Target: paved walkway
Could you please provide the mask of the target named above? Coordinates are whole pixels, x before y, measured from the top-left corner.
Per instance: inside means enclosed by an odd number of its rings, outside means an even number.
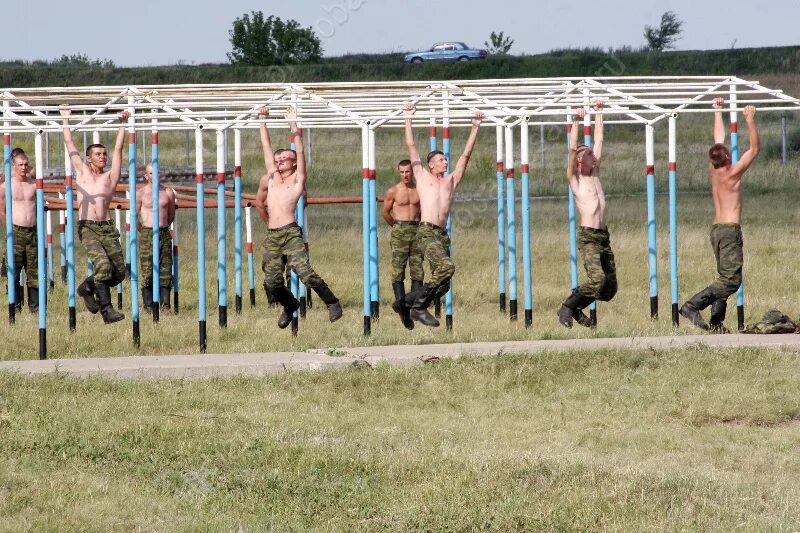
[[[751,346],[768,347],[800,351],[800,334],[773,335],[730,335],[705,335],[547,340],[360,347],[332,350],[311,350],[304,352],[274,352],[270,353],[140,356],[14,361],[0,362],[0,370],[33,374],[67,374],[77,376],[94,376],[99,375],[123,378],[192,378],[225,376],[274,374],[292,370],[317,370],[325,368],[386,364],[397,366],[420,364],[441,358],[456,358],[463,355],[496,355],[502,353],[535,353],[559,351],[583,351],[616,348],[639,349],[658,348],[678,348],[695,345],[718,347]]]

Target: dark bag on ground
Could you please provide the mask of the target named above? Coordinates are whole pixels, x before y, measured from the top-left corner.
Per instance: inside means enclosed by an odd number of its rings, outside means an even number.
[[[789,317],[778,310],[773,309],[765,313],[760,322],[746,325],[742,332],[746,334],[776,334],[795,333],[797,329],[797,324]]]

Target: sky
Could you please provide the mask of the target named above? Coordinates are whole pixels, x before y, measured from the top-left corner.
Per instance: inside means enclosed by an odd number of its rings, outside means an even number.
[[[800,44],[800,3],[796,0],[729,0],[725,3],[688,0],[631,1],[627,0],[545,2],[540,0],[460,0],[449,2],[430,0],[258,0],[141,0],[133,2],[36,0],[14,3],[13,17],[4,16],[2,60],[49,60],[72,54],[84,54],[91,59],[109,59],[119,66],[224,63],[231,48],[228,33],[235,19],[254,10],[299,22],[302,27],[311,27],[321,40],[324,54],[403,52],[429,48],[434,41],[457,40],[481,48],[493,30],[513,38],[512,54],[543,53],[556,48],[595,46],[603,47],[642,46],[644,25],[658,25],[662,12],[672,10],[684,22],[683,37],[677,43],[678,50],[738,48]]]

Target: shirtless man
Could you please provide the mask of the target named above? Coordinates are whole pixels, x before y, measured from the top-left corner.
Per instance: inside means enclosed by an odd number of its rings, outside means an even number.
[[[34,313],[38,311],[38,249],[36,225],[36,186],[35,181],[31,176],[30,164],[27,155],[20,149],[15,149],[12,153],[11,170],[13,243],[14,241],[14,275],[18,279],[22,268],[25,268],[28,297],[28,304],[30,312]],[[0,188],[0,224],[6,225],[6,189],[4,184]],[[24,287],[20,284],[17,288],[15,305],[17,310],[21,310],[23,300],[22,293]]]
[[[267,223],[268,231],[263,245],[265,250],[262,265],[265,276],[265,286],[283,308],[278,320],[278,327],[284,329],[290,324],[294,312],[301,305],[285,285],[284,278],[285,265],[294,270],[305,285],[312,288],[327,306],[330,321],[334,322],[342,317],[342,309],[339,301],[324,281],[311,267],[301,230],[295,219],[295,210],[298,200],[304,191],[307,177],[302,132],[296,125],[296,110],[290,106],[286,114],[291,130],[295,134],[296,150],[280,149],[273,152],[268,131],[264,122],[260,122],[260,130],[266,174],[261,178],[256,198],[256,206],[262,219]],[[268,108],[262,106],[257,116],[262,121],[269,117]]]
[[[142,288],[143,305],[146,311],[152,312],[153,306],[153,192],[152,180],[153,176],[152,164],[148,163],[143,174],[146,184],[137,191],[136,213],[140,216],[141,223],[139,235],[139,242]],[[169,228],[175,217],[175,195],[172,189],[159,186],[159,259],[160,263],[159,282],[160,308],[166,310],[170,310],[170,293],[172,281],[172,242]]]
[[[605,219],[606,202],[600,178],[600,168],[603,144],[603,114],[597,114],[595,119],[594,142],[593,150],[584,145],[578,145],[579,122],[587,115],[585,109],[579,107],[573,116],[572,131],[567,169],[567,179],[574,196],[576,207],[580,215],[581,225],[578,234],[578,249],[583,260],[588,279],[587,283],[578,286],[563,303],[558,312],[558,320],[564,327],[571,328],[574,319],[584,326],[591,326],[591,320],[581,311],[595,300],[607,301],[613,298],[617,291],[617,283],[614,256],[610,246],[610,238]],[[602,110],[605,104],[601,99],[593,103],[596,110]]]
[[[422,253],[416,245],[416,238],[420,217],[420,200],[413,177],[413,173],[410,160],[405,159],[398,163],[399,182],[388,189],[385,194],[382,213],[384,219],[391,227],[390,245],[392,253],[392,283],[395,300],[403,300],[405,296],[404,280],[406,264],[408,263],[412,291],[422,287],[424,274]],[[401,317],[404,326],[409,330],[413,329],[414,324],[409,315],[407,308],[402,307],[403,313]]]
[[[725,317],[728,297],[739,289],[741,284],[743,260],[743,241],[740,223],[742,203],[741,180],[744,173],[751,165],[759,153],[760,143],[755,120],[756,109],[750,105],[744,107],[743,114],[748,127],[750,148],[744,153],[736,164],[732,164],[730,150],[724,145],[725,133],[722,115],[723,98],[715,98],[712,106],[716,111],[714,115],[714,144],[709,151],[709,169],[712,197],[715,213],[714,223],[711,229],[710,238],[717,264],[718,278],[709,286],[693,296],[681,307],[680,314],[689,320],[698,328],[721,333],[728,333],[723,322]],[[700,311],[711,305],[710,325],[703,320]]]
[[[439,326],[439,321],[426,310],[434,299],[445,295],[449,286],[449,282],[455,271],[455,266],[449,255],[450,242],[445,226],[453,201],[455,192],[464,174],[476,140],[483,114],[477,111],[472,120],[472,127],[463,152],[452,173],[446,175],[448,160],[441,151],[431,151],[427,157],[427,168],[421,163],[420,156],[415,146],[412,128],[412,117],[416,109],[414,104],[406,104],[404,109],[405,115],[405,140],[409,155],[420,201],[421,221],[417,232],[416,245],[430,265],[431,278],[427,283],[413,290],[402,299],[395,301],[392,306],[393,310],[402,316],[407,312],[411,319],[433,327]]]
[[[60,110],[63,117],[63,134],[69,157],[77,176],[76,184],[79,215],[78,220],[78,236],[94,266],[95,274],[86,278],[76,290],[83,299],[87,309],[94,314],[100,311],[105,323],[109,324],[124,319],[124,315],[114,310],[111,304],[110,289],[125,279],[125,263],[118,232],[110,218],[109,206],[121,175],[124,126],[129,116],[127,112],[119,113],[120,126],[117,136],[110,170],[105,172],[108,156],[105,146],[98,144],[89,145],[86,150],[86,161],[82,160],[73,141],[68,118],[71,114],[69,105],[61,105]]]

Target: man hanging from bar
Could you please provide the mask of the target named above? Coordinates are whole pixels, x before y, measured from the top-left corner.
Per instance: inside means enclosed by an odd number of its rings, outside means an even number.
[[[405,296],[404,282],[406,265],[408,264],[412,291],[422,287],[424,276],[422,253],[415,242],[420,219],[420,202],[410,160],[406,159],[398,163],[398,170],[400,181],[386,191],[383,204],[383,218],[391,227],[390,245],[392,253],[392,283],[395,299],[401,301]],[[404,327],[410,330],[414,328],[414,323],[410,317],[408,308],[403,305],[401,317]]]
[[[413,290],[402,299],[396,300],[392,305],[393,310],[402,316],[407,312],[411,319],[433,327],[439,326],[439,321],[426,310],[433,300],[447,294],[450,280],[455,272],[455,266],[449,255],[450,241],[445,227],[455,195],[455,191],[463,177],[477,137],[483,114],[476,111],[471,122],[471,129],[463,152],[452,173],[446,174],[448,167],[448,161],[443,152],[437,150],[429,153],[427,157],[427,169],[421,162],[420,156],[415,146],[412,128],[412,117],[416,110],[415,104],[406,104],[404,109],[405,119],[405,140],[420,201],[421,219],[416,238],[417,245],[430,266],[431,278],[428,282]]]
[[[152,182],[153,176],[152,164],[148,163],[143,174],[146,184],[138,189],[136,199],[136,212],[140,217],[139,248],[141,269],[139,273],[142,286],[142,295],[144,308],[148,312],[152,312],[153,302],[153,190]],[[170,227],[175,217],[175,198],[173,189],[159,185],[159,284],[160,306],[162,310],[170,310],[170,294],[172,283],[172,245]]]
[[[567,171],[567,179],[575,199],[575,204],[580,216],[581,225],[578,231],[578,250],[583,260],[588,281],[574,289],[564,302],[557,313],[559,321],[564,327],[571,328],[575,319],[582,326],[590,327],[592,323],[582,310],[596,300],[607,301],[611,300],[617,292],[617,283],[614,256],[610,246],[610,238],[605,219],[606,202],[600,176],[603,142],[603,114],[597,114],[595,119],[594,142],[593,148],[578,144],[579,122],[586,116],[586,109],[578,108],[573,116]],[[604,107],[604,101],[596,100],[593,107],[600,112]]]
[[[742,112],[748,127],[750,147],[741,157],[736,164],[732,164],[730,150],[723,144],[725,140],[725,131],[722,114],[724,99],[715,97],[712,107],[716,110],[714,114],[714,144],[709,151],[709,172],[715,216],[710,235],[711,244],[714,251],[717,266],[718,278],[709,286],[693,296],[681,307],[680,314],[689,320],[698,328],[719,333],[728,333],[728,329],[723,325],[727,307],[727,298],[738,290],[742,279],[743,255],[743,241],[740,223],[742,202],[741,181],[743,174],[751,165],[759,153],[760,145],[755,119],[756,109],[751,105],[746,106]],[[711,305],[710,325],[705,322],[700,311]]]
[[[118,232],[110,215],[109,207],[121,175],[124,126],[128,119],[128,111],[121,112],[118,117],[121,124],[118,131],[110,170],[106,171],[108,156],[106,147],[101,144],[92,144],[87,147],[85,162],[80,156],[73,141],[68,118],[72,114],[69,105],[61,105],[60,110],[63,117],[63,134],[69,157],[77,176],[76,185],[78,205],[78,236],[94,266],[95,273],[84,280],[77,289],[78,295],[82,297],[88,311],[95,315],[99,310],[105,324],[109,324],[125,319],[124,315],[114,309],[111,303],[111,289],[125,279],[125,262]]]
[[[291,323],[293,313],[300,307],[300,303],[286,286],[284,279],[284,272],[287,265],[294,270],[305,285],[312,288],[327,306],[330,323],[342,317],[342,308],[339,301],[324,281],[311,267],[301,230],[295,218],[295,211],[298,199],[303,194],[307,177],[302,132],[296,125],[297,115],[295,107],[289,107],[285,115],[295,139],[296,150],[280,149],[273,152],[268,131],[264,122],[259,123],[266,173],[261,179],[256,198],[256,207],[268,226],[267,235],[264,241],[264,253],[262,267],[265,277],[265,285],[283,309],[278,319],[278,327],[284,329]],[[269,112],[265,106],[259,110],[258,117],[262,121],[268,118]]]
[[[36,184],[28,157],[22,149],[16,148],[11,153],[12,217],[14,249],[13,256],[15,277],[19,280],[21,271],[24,267],[27,287],[28,306],[31,313],[36,313],[38,309],[38,256],[36,222]],[[5,186],[1,186],[0,191],[0,224],[6,225],[5,198]],[[23,291],[24,287],[21,283],[17,286],[15,303],[17,311],[21,311],[23,302]]]

